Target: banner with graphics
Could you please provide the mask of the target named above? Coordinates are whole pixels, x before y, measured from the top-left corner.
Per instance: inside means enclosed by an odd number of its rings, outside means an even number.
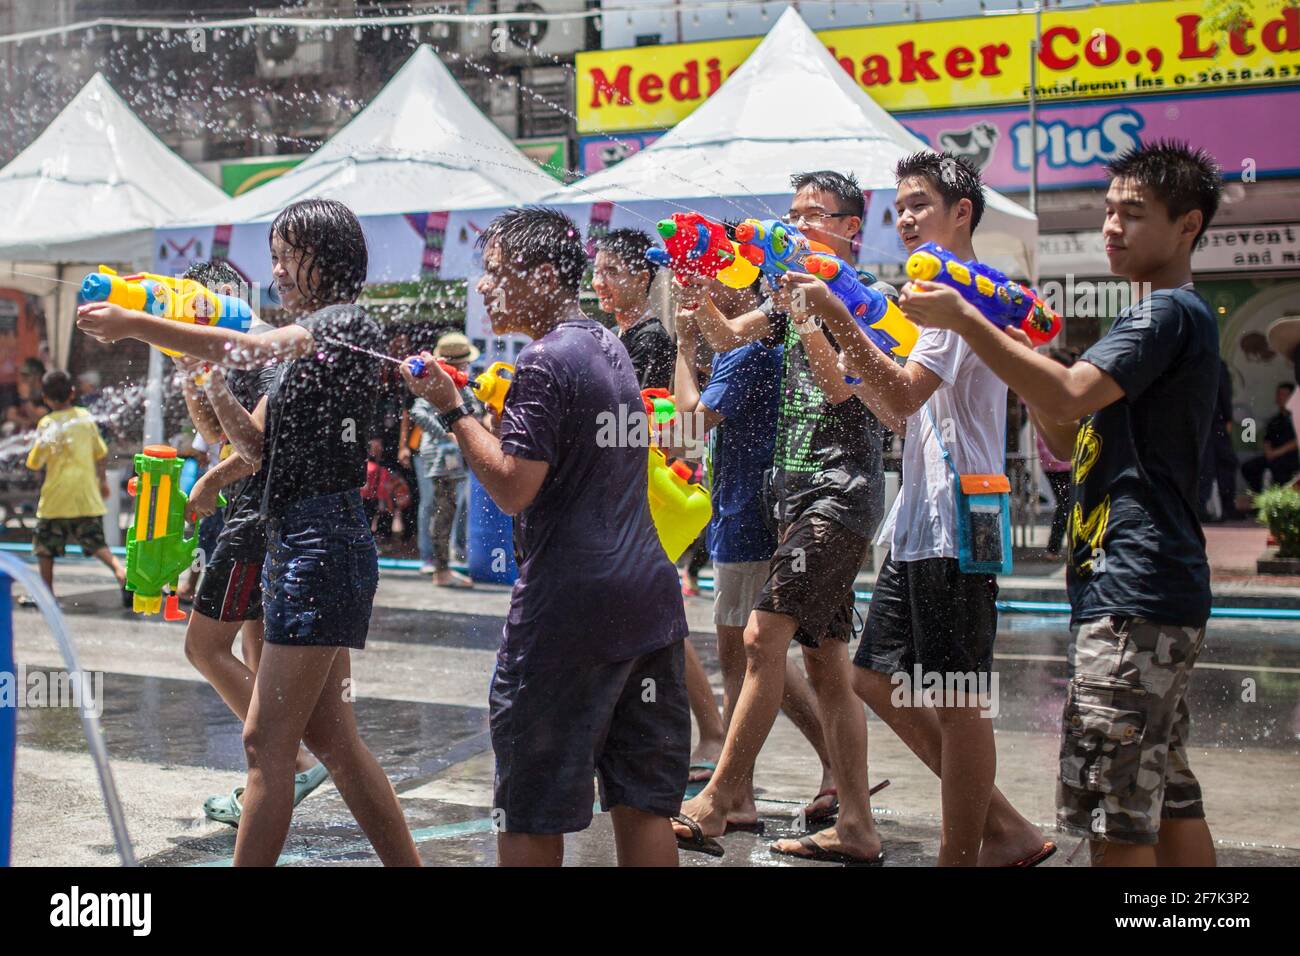
[[[1119,100],[1043,107],[1037,116],[1038,185],[1045,189],[1105,184],[1105,164],[1141,141],[1169,138],[1185,139],[1211,153],[1229,178],[1248,181],[1296,174],[1300,169],[1300,123],[1280,120],[1284,117],[1300,117],[1300,89]],[[896,115],[898,121],[934,149],[968,157],[980,168],[987,186],[1002,191],[1028,190],[1035,141],[1025,107]]]
[[[1203,0],[1158,2],[1062,9],[1043,12],[1038,78],[1039,96],[1042,101],[1084,99],[1293,83],[1300,78],[1300,8],[1274,6],[1261,1],[1255,23],[1221,45],[1205,33]],[[1034,15],[1029,14],[904,23],[818,32],[819,37],[851,76],[886,110],[909,111],[1024,102],[1028,96],[1030,47],[1035,31]],[[579,53],[576,60],[578,132],[586,133],[670,128],[710,97],[762,40],[750,38]]]

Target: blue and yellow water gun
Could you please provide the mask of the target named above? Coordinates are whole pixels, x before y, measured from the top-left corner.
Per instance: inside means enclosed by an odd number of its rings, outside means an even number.
[[[766,276],[779,276],[790,270],[808,272],[803,263],[807,257],[814,254],[834,255],[833,250],[823,244],[808,239],[793,226],[776,219],[763,220],[747,219],[736,225],[735,233],[741,255],[756,266]]]
[[[907,357],[919,336],[919,330],[885,294],[862,283],[855,270],[843,260],[828,254],[815,254],[807,257],[804,264],[810,274],[822,279],[830,289],[845,305],[861,329],[876,346],[890,356]]]
[[[932,242],[923,244],[914,251],[907,261],[906,269],[909,279],[940,283],[953,288],[996,326],[1003,328],[1013,326],[1025,332],[1035,347],[1048,343],[1058,334],[1062,326],[1061,316],[1045,304],[1034,290],[1010,279],[999,271],[981,263],[961,260],[942,247]]]
[[[252,322],[252,310],[248,303],[236,297],[215,293],[196,280],[163,276],[145,273],[122,276],[109,267],[101,265],[97,272],[88,274],[81,283],[79,299],[82,303],[109,302],[131,310],[144,312],[159,317],[192,324],[221,327],[247,332]],[[166,355],[177,355],[173,351],[161,349]]]

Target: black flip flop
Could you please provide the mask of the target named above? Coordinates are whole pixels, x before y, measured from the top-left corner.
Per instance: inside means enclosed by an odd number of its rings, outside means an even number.
[[[691,838],[682,837],[674,831],[679,849],[694,852],[699,852],[716,857],[722,857],[725,852],[721,844],[714,838],[705,836],[698,822],[686,815],[680,813],[672,817],[672,821],[688,828],[691,832]]]
[[[811,861],[833,863],[849,867],[873,867],[882,865],[885,857],[883,851],[873,858],[869,859],[858,858],[838,851],[829,850],[819,845],[810,836],[798,837],[798,844],[805,849],[813,851],[810,854],[778,849],[774,844],[768,848],[773,855],[784,855]]]
[[[727,822],[724,835],[734,832],[742,832],[761,835],[765,832],[765,822],[761,820],[755,820],[748,822]]]
[[[831,807],[806,815],[804,819],[805,826],[809,828],[815,825],[824,824],[828,825],[836,821],[839,811],[838,788],[832,787],[819,792],[811,802],[815,803],[819,799],[825,796],[832,796],[833,803]],[[873,796],[877,793],[890,785],[890,780],[887,778],[869,789],[869,796]]]

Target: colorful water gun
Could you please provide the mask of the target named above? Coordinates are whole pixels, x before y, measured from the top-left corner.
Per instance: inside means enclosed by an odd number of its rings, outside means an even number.
[[[1048,343],[1058,334],[1062,326],[1061,316],[1046,305],[1033,289],[1012,280],[999,271],[981,263],[963,261],[936,243],[925,243],[914,251],[907,261],[906,270],[910,279],[941,283],[952,287],[967,301],[973,305],[992,323],[1000,328],[1015,326],[1026,333],[1035,347]]]
[[[709,493],[704,487],[691,481],[693,470],[683,461],[674,461],[671,466],[660,449],[651,446],[648,457],[648,491],[650,512],[661,544],[670,561],[675,562],[690,547],[710,521],[712,513]]]
[[[641,391],[642,400],[647,417],[654,425],[662,425],[670,422],[676,415],[675,400],[666,388],[648,388]]]
[[[759,276],[758,270],[740,254],[739,246],[727,237],[725,227],[697,213],[679,213],[658,222],[657,229],[664,241],[665,249],[651,248],[645,253],[648,260],[657,265],[672,268],[681,283],[694,276],[715,278],[732,288],[740,289],[751,285]]]
[[[823,244],[808,239],[793,226],[776,219],[763,220],[747,219],[736,226],[736,234],[741,255],[756,266],[766,276],[779,276],[790,270],[805,272],[804,260],[811,254],[834,255],[833,250]]]
[[[649,449],[648,493],[651,515],[661,544],[669,558],[675,562],[694,541],[708,523],[712,514],[709,491],[691,480],[695,472],[685,461],[677,460],[669,463],[663,452],[653,444]],[[664,388],[642,389],[641,396],[647,417],[654,429],[669,425],[678,415],[674,397]]]
[[[919,335],[919,330],[884,293],[863,284],[855,270],[846,262],[832,255],[814,254],[805,259],[804,265],[809,273],[822,279],[830,289],[845,305],[862,330],[875,345],[887,354],[904,357],[909,354]]]
[[[196,280],[169,277],[145,273],[122,276],[109,267],[101,265],[98,271],[87,275],[80,286],[79,300],[84,303],[104,301],[160,317],[193,324],[222,327],[247,332],[252,322],[252,308],[241,299],[213,292]],[[169,355],[179,354],[166,349],[160,350]]]
[[[180,488],[183,461],[170,445],[150,445],[134,456],[135,475],[128,483],[128,491],[136,500],[135,514],[129,529],[126,552],[126,589],[134,593],[133,610],[138,613],[153,614],[162,610],[167,621],[186,620],[186,613],[180,609],[176,592],[180,574],[192,565],[198,542],[197,530],[186,536],[188,498]],[[219,495],[217,503],[224,506],[225,498]]]
[[[502,362],[493,363],[488,369],[476,377],[471,384],[467,373],[439,359],[438,363],[459,389],[469,385],[476,398],[496,411],[498,415],[502,413],[504,400],[513,379],[514,367],[508,363]],[[415,378],[424,378],[428,373],[427,363],[417,356],[406,358],[405,363]]]

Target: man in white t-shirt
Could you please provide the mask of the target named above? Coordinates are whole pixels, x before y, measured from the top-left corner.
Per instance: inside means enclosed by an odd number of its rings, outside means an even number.
[[[1006,387],[956,334],[941,330],[924,330],[902,367],[871,343],[837,299],[818,280],[791,274],[810,313],[823,321],[843,349],[841,375],[848,367],[863,379],[857,394],[889,428],[905,437],[901,490],[877,540],[892,549],[879,574],[855,663],[854,690],[941,779],[942,803],[941,865],[1033,866],[1045,860],[1056,848],[994,788],[996,757],[988,694],[997,692],[991,669],[997,621],[995,577],[961,572],[958,564],[955,474],[1002,475],[1005,469]],[[897,229],[909,253],[925,242],[937,242],[965,261],[974,258],[970,237],[983,212],[984,198],[978,172],[964,160],[924,151],[901,160],[897,168]],[[927,294],[922,284],[906,287],[899,304]],[[799,329],[806,338],[821,338],[814,321]],[[936,685],[941,691],[934,700],[923,691]],[[808,352],[827,354],[815,343]]]

